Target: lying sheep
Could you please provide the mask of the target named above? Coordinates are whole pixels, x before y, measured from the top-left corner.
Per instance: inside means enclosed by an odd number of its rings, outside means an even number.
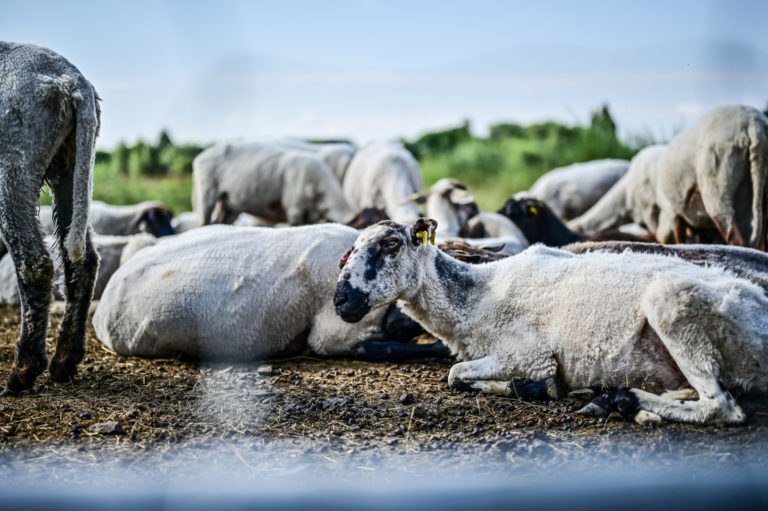
[[[293,228],[249,228],[226,226],[211,226],[199,228],[173,238],[166,238],[139,251],[112,276],[94,314],[93,323],[97,336],[105,345],[121,354],[151,357],[186,357],[195,359],[245,361],[287,356],[309,349],[320,355],[366,355],[366,339],[381,333],[385,310],[378,311],[357,325],[348,325],[335,315],[331,298],[338,273],[338,260],[360,232],[337,223]],[[441,347],[412,345],[400,349],[416,356],[440,353]]]
[[[686,242],[690,231],[715,231],[728,244],[766,249],[766,194],[768,179],[768,118],[756,109],[744,106],[725,106],[716,109],[698,121],[695,125],[676,136],[665,149],[655,148],[651,154],[643,154],[642,166],[633,161],[627,174],[589,211],[571,223],[571,227],[584,232],[614,227],[628,218],[654,231],[658,242]]]
[[[420,216],[418,206],[409,199],[414,195],[420,193],[423,186],[421,173],[417,162],[400,142],[372,142],[358,149],[348,167],[343,183],[343,192],[348,202],[357,210],[374,207],[385,210],[391,218],[401,221],[413,221]]]
[[[463,241],[477,247],[503,245],[502,252],[511,254],[518,253],[528,246],[528,241],[516,224],[500,214],[480,212],[473,196],[467,191],[467,187],[459,181],[451,178],[442,178],[432,185],[426,195],[419,196],[416,200],[425,202],[428,215],[436,219],[441,228],[438,234],[441,241]]]
[[[515,195],[515,199],[532,198],[546,202],[559,218],[575,218],[588,210],[626,173],[629,167],[629,162],[625,160],[613,159],[603,159],[578,163],[554,169],[541,176],[528,191],[520,192]]]
[[[386,221],[367,229],[357,238],[340,274],[334,298],[337,313],[348,322],[362,321],[369,312],[396,300],[403,311],[421,323],[430,333],[444,341],[461,361],[450,369],[449,385],[508,395],[512,378],[526,378],[535,381],[558,378],[570,388],[634,386],[621,394],[624,413],[642,411],[669,419],[694,422],[741,423],[746,417],[727,389],[768,389],[768,300],[760,287],[721,269],[697,266],[672,257],[627,253],[590,253],[578,255],[537,244],[524,252],[495,263],[473,266],[452,259],[427,243],[437,226],[433,219],[421,219],[411,226]],[[677,389],[686,381],[698,392],[698,401],[681,401],[647,392],[636,387]]]
[[[47,366],[45,343],[54,267],[44,244],[37,213],[40,190],[44,182],[48,182],[54,204],[57,240],[63,256],[67,301],[57,340],[55,353],[47,369],[55,381],[71,381],[84,354],[85,325],[99,259],[91,243],[88,220],[91,197],[91,177],[100,118],[97,93],[91,83],[66,59],[48,49],[30,45],[0,42],[0,178],[0,233],[14,263],[19,283],[22,310],[20,335],[14,359],[4,392],[13,394],[31,388],[36,378]]]
[[[150,237],[153,241],[157,238],[145,233],[129,236],[118,236],[98,235],[94,236],[92,241],[100,260],[93,290],[93,299],[99,299],[105,287],[111,276],[121,264],[124,249],[130,242],[134,242],[138,238]],[[8,305],[16,305],[20,303],[17,277],[14,271],[13,262],[9,255],[0,258],[0,303]],[[54,265],[53,295],[56,300],[63,300],[65,296],[65,289],[63,268],[59,265]],[[53,236],[47,236],[45,241],[53,260],[58,261],[61,257],[59,249]]]
[[[91,205],[90,222],[95,233],[104,235],[125,236],[142,232],[147,232],[157,237],[175,234],[171,223],[173,216],[172,212],[159,202],[147,201],[132,205],[112,205],[99,201],[93,201]],[[39,214],[41,223],[46,234],[53,234],[54,230],[53,212],[51,207],[41,206]]]
[[[529,198],[518,199],[510,198],[499,212],[520,228],[529,243],[541,243],[554,247],[559,247],[573,243],[588,241],[599,241],[616,240],[642,242],[651,241],[648,237],[642,237],[616,230],[604,231],[588,236],[570,230],[550,208],[546,203],[537,199]]]
[[[232,223],[242,211],[274,222],[287,222],[292,225],[311,224],[323,219],[340,222],[348,221],[354,214],[345,199],[339,183],[326,164],[318,156],[307,151],[292,149],[278,143],[250,143],[246,144],[220,144],[207,149],[197,156],[193,162],[193,203],[200,225],[215,223]],[[212,218],[217,209],[216,219]]]

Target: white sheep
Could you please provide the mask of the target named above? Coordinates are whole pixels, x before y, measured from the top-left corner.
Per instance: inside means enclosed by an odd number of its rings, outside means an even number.
[[[56,213],[57,239],[62,252],[66,278],[66,304],[54,355],[47,367],[53,380],[69,381],[74,377],[77,365],[84,356],[85,325],[99,259],[91,243],[88,224],[95,145],[100,123],[98,96],[92,84],[66,59],[50,50],[33,45],[0,42],[0,234],[15,264],[21,294],[22,320],[19,341],[4,393],[14,394],[30,388],[48,363],[45,343],[54,266],[44,244],[38,214],[39,194],[44,182],[49,184]]]
[[[423,186],[422,176],[417,162],[408,150],[399,142],[372,142],[358,149],[348,167],[343,183],[344,195],[356,211],[365,208],[382,208],[390,218],[400,221],[413,221],[420,216],[419,208],[410,198],[415,194],[420,193]]]
[[[436,226],[433,219],[421,219],[412,226],[385,221],[361,232],[339,277],[334,299],[337,313],[348,322],[361,321],[369,311],[396,300],[402,310],[447,344],[460,361],[450,369],[448,384],[510,395],[510,379],[525,378],[536,381],[557,378],[568,387],[634,387],[622,396],[632,412],[642,410],[669,419],[697,422],[741,423],[746,417],[727,389],[768,389],[768,300],[759,286],[718,268],[697,266],[673,257],[628,253],[601,253],[575,254],[536,244],[520,254],[492,263],[474,266],[454,260],[427,243]],[[636,387],[676,389],[686,381],[698,392],[698,401],[681,401],[647,392]]]
[[[473,197],[467,190],[467,186],[455,179],[443,178],[434,183],[423,198],[426,204],[427,215],[437,221],[440,227],[436,235],[442,242],[460,239],[476,247],[486,246],[498,246],[503,244],[502,253],[513,254],[520,252],[528,246],[525,236],[515,223],[502,215],[495,213],[480,212]]]
[[[335,223],[293,228],[250,228],[227,226],[202,227],[172,238],[165,238],[137,253],[112,276],[93,317],[96,334],[104,344],[121,354],[153,357],[176,356],[243,361],[289,355],[309,347],[320,355],[353,355],[367,336],[380,330],[384,309],[356,325],[347,324],[336,316],[331,298],[338,273],[338,261],[360,232]]]
[[[558,217],[567,219],[577,217],[591,208],[627,171],[629,167],[629,161],[617,159],[602,159],[579,163],[553,169],[543,175],[533,184],[529,190],[521,192],[515,195],[516,199],[531,197],[546,202]]]
[[[277,141],[285,146],[311,152],[317,155],[327,164],[339,181],[339,184],[343,182],[348,167],[357,149],[351,144],[340,142],[311,143],[295,139],[285,138]]]
[[[113,205],[98,201],[93,201],[91,205],[90,218],[90,224],[96,234],[119,236],[126,236],[142,232],[148,232],[156,237],[166,236],[174,233],[171,221],[173,217],[172,212],[161,203],[154,201],[147,201],[131,205]],[[39,215],[45,234],[54,234],[54,223],[52,207],[41,205]]]
[[[699,233],[710,231],[719,235],[728,244],[766,249],[766,194],[768,190],[768,118],[756,109],[744,106],[724,106],[714,110],[700,119],[695,125],[676,136],[664,150],[654,148],[651,154],[645,154],[643,165],[635,165],[634,160],[628,173],[589,211],[572,222],[571,227],[590,233],[599,225],[618,226],[617,217],[629,218],[655,232],[656,239],[661,243],[687,241],[689,230]]]
[[[275,222],[287,222],[293,225],[314,223],[324,218],[333,221],[343,222],[352,218],[354,213],[346,201],[339,182],[322,159],[310,152],[288,148],[280,143],[220,144],[207,149],[197,156],[193,163],[193,205],[201,225],[210,224],[217,209],[215,223],[232,223],[242,211]]]

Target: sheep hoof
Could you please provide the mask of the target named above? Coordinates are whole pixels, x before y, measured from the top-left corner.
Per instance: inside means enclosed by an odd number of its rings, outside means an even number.
[[[644,410],[640,410],[637,414],[634,419],[637,424],[643,425],[658,424],[662,422],[661,417],[655,413]]]
[[[584,406],[575,413],[582,415],[596,417],[603,417],[608,415],[605,409],[592,402],[591,402]]]
[[[5,396],[16,396],[32,388],[37,377],[42,371],[40,367],[36,365],[22,368],[13,367],[6,381],[6,388],[0,395]]]
[[[67,361],[60,361],[53,359],[50,363],[48,369],[50,377],[53,381],[65,383],[73,381],[76,371],[76,363],[72,363]]]

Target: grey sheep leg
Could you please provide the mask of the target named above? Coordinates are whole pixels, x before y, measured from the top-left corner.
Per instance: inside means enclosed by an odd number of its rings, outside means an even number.
[[[83,257],[80,261],[72,262],[63,245],[71,222],[72,210],[72,175],[69,173],[50,183],[54,198],[54,216],[57,238],[64,267],[65,283],[65,313],[59,329],[55,353],[48,368],[51,378],[56,381],[64,382],[73,380],[77,365],[84,358],[87,315],[92,296],[98,268],[99,258],[93,246],[90,231],[86,237],[86,249]]]

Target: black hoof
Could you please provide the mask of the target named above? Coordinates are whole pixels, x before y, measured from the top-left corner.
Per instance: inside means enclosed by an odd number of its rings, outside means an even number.
[[[605,416],[615,412],[619,414],[626,420],[633,420],[639,410],[639,401],[633,392],[627,388],[620,388],[612,391],[603,393],[594,399],[587,405],[577,412],[583,415]]]
[[[50,377],[53,381],[65,383],[74,381],[77,368],[77,364],[65,361],[61,362],[54,359],[50,362],[48,369]]]
[[[13,368],[6,381],[6,387],[1,396],[15,396],[32,388],[37,377],[42,371],[42,369],[35,367],[20,369]]]

